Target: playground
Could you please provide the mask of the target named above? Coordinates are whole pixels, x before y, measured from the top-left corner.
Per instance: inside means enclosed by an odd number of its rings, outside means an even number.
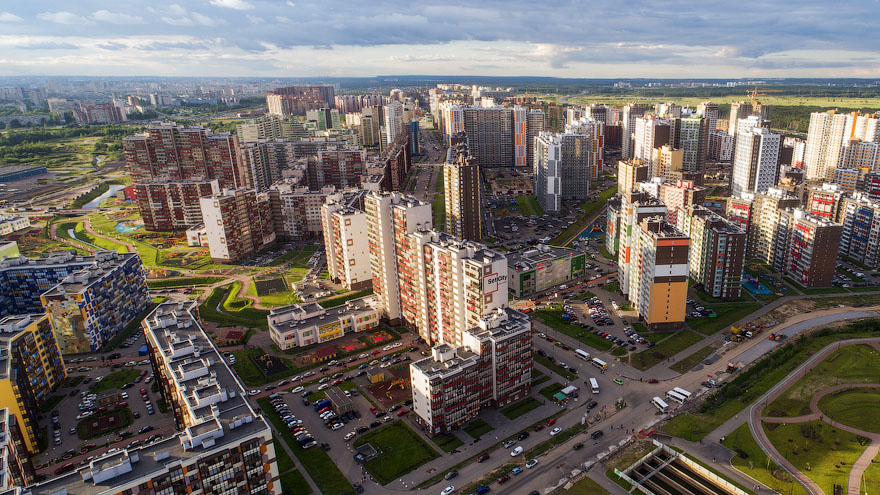
[[[289,369],[288,365],[280,358],[268,355],[269,354],[262,354],[258,355],[252,355],[251,359],[262,374],[266,377],[268,377],[282,373]]]
[[[341,356],[362,352],[366,349],[388,342],[396,340],[397,336],[384,329],[377,329],[365,332],[347,334],[340,338],[328,343],[315,345],[299,349],[291,358],[297,366],[306,366],[324,360],[327,356],[327,347],[335,348],[336,353],[326,360],[337,358]]]
[[[395,404],[400,403],[412,397],[409,367],[408,365],[404,365],[386,369],[385,376],[391,378],[382,382],[369,386],[367,389],[372,396],[386,409]]]
[[[269,276],[262,276],[254,277],[253,281],[257,295],[264,296],[268,294],[288,291],[289,288],[283,276],[277,275],[271,275]]]

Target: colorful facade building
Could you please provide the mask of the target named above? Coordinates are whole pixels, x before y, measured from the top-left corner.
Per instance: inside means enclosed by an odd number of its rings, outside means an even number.
[[[280,349],[284,350],[326,342],[340,338],[349,333],[366,331],[378,327],[379,317],[376,299],[371,296],[348,301],[342,306],[326,309],[316,302],[296,304],[272,309],[268,316],[270,336],[272,340]]]
[[[0,464],[0,493],[17,487],[22,488],[34,482],[36,475],[30,453],[27,449],[26,441],[17,416],[11,414],[9,408],[1,408],[0,413]]]
[[[517,298],[527,297],[581,277],[585,274],[586,264],[586,253],[572,249],[560,248],[543,245],[539,245],[521,252],[507,254],[510,295]]]
[[[721,217],[703,206],[691,205],[678,210],[678,219],[676,226],[690,239],[688,267],[690,277],[704,292],[713,297],[724,299],[735,299],[740,296],[746,249],[747,234],[736,224]]]

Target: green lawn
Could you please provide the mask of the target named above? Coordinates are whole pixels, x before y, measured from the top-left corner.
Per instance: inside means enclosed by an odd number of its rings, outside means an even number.
[[[765,414],[769,416],[790,417],[809,414],[809,402],[815,393],[840,383],[871,383],[880,384],[880,357],[873,347],[866,345],[843,346],[839,351],[833,353],[815,366],[767,407]]]
[[[352,292],[345,295],[333,298],[321,300],[319,303],[322,307],[327,308],[335,307],[341,305],[350,300],[367,296],[372,294],[373,292],[372,288],[363,290]]]
[[[840,423],[865,431],[876,433],[880,433],[880,423],[876,422],[880,415],[880,384],[875,388],[858,388],[842,391],[823,397],[818,404],[819,409],[828,417]]]
[[[604,243],[599,243],[598,246],[598,250],[601,255],[608,260],[615,261],[616,263],[617,259],[617,256],[610,253],[606,248]]]
[[[868,493],[868,488],[876,486],[880,478],[880,453],[878,456],[874,458],[872,462],[863,474],[862,480],[861,480],[859,493]]]
[[[133,382],[140,374],[139,370],[131,368],[127,368],[109,374],[100,382],[91,384],[90,390],[96,394],[105,391],[118,388],[129,382]]]
[[[464,444],[464,442],[454,434],[444,434],[442,435],[438,435],[431,438],[431,441],[436,445],[442,450],[447,453],[455,449]]]
[[[541,403],[536,399],[532,397],[528,397],[523,399],[500,410],[501,414],[502,414],[509,419],[512,420],[541,406]]]
[[[592,222],[593,218],[600,209],[604,207],[607,200],[617,192],[617,185],[615,184],[600,193],[596,202],[582,203],[579,207],[585,212],[578,217],[577,221],[551,241],[550,244],[556,246],[565,246],[575,239],[578,234]]]
[[[782,345],[746,370],[738,373],[735,378],[700,402],[696,412],[681,414],[664,425],[662,429],[668,433],[690,441],[697,441],[744,409],[817,351],[829,344],[848,339],[880,336],[880,320],[854,321],[843,328],[823,329],[816,331],[809,337],[803,337]]]
[[[445,196],[442,192],[434,195],[432,203],[433,219],[433,227],[441,230],[445,228]],[[442,181],[440,181],[441,185]]]
[[[268,378],[264,375],[253,361],[252,356],[258,356],[264,354],[264,350],[257,348],[257,349],[236,350],[231,352],[237,360],[233,366],[236,373],[248,387],[256,387],[277,379],[294,374],[298,368],[288,359],[283,360],[288,367],[286,371],[272,375]]]
[[[396,421],[388,425],[360,437],[352,446],[356,447],[368,443],[379,452],[379,456],[364,465],[380,484],[384,485],[410,472],[419,466],[441,456],[428,445],[420,436],[401,421]]]
[[[112,408],[102,413],[99,413],[79,421],[76,426],[78,439],[85,440],[102,437],[110,433],[119,431],[129,426],[133,423],[134,419],[131,409],[127,407],[118,409]],[[121,421],[112,428],[99,433],[89,434],[87,432],[88,425],[98,418],[111,415],[118,413]]]
[[[262,398],[257,401],[264,414],[273,424],[277,430],[281,432],[281,438],[290,448],[316,485],[322,494],[355,495],[354,489],[325,451],[318,447],[313,447],[309,449],[303,449],[299,447],[295,439],[275,412],[267,398]]]
[[[296,467],[286,451],[281,445],[278,438],[273,433],[273,443],[275,447],[276,459],[278,467],[279,473],[284,473]]]
[[[807,495],[806,491],[801,484],[794,480],[783,470],[769,459],[754,439],[747,424],[743,424],[726,437],[722,444],[738,454],[730,461],[734,467],[745,474],[755,479],[779,493],[798,495]]]
[[[464,427],[463,430],[474,439],[481,437],[484,434],[494,429],[487,423],[481,419],[476,419]]]
[[[688,318],[687,323],[691,328],[705,335],[710,335],[728,327],[733,323],[745,317],[751,313],[763,307],[763,304],[757,303],[737,303],[733,304],[714,304],[710,307],[717,313],[717,317],[713,318],[706,317],[696,318]]]
[[[516,197],[516,202],[523,216],[534,216],[532,215],[543,216],[545,213],[534,196],[521,195]]]
[[[572,485],[570,489],[564,492],[567,495],[610,495],[610,492],[604,488],[595,481],[588,477],[585,477],[573,485]]]
[[[659,363],[693,345],[705,338],[696,333],[686,330],[682,330],[674,335],[663,340],[656,346],[634,354],[630,357],[630,364],[635,367],[641,370],[646,370]]]
[[[127,253],[128,249],[127,246],[114,241],[94,236],[86,231],[85,230],[83,222],[77,222],[74,231],[74,236],[78,239],[106,250],[119,252],[120,253]]]
[[[620,290],[619,282],[615,281],[615,282],[606,283],[603,288],[605,290],[614,293],[619,292]]]
[[[784,280],[802,293],[810,295],[823,294],[848,293],[848,291],[844,288],[837,287],[815,288],[807,288],[799,284],[789,277],[783,277]]]
[[[670,368],[671,369],[680,373],[685,373],[708,356],[714,351],[715,347],[714,345],[709,345],[698,350],[689,356],[673,364]]]
[[[779,452],[798,469],[818,484],[825,494],[835,494],[834,485],[841,485],[845,494],[848,483],[848,475],[852,465],[867,445],[859,442],[856,435],[833,427],[821,421],[813,421],[804,423],[791,424],[763,425],[767,436]]]
[[[590,331],[562,320],[562,309],[561,304],[555,304],[546,309],[542,309],[534,312],[533,316],[542,320],[547,325],[558,331],[576,339],[588,346],[601,351],[608,351],[613,345],[607,340],[590,332]]]
[[[558,375],[563,377],[568,380],[574,380],[575,376],[573,374],[552,362],[546,357],[534,353],[533,358],[534,360]],[[560,347],[560,352],[562,351]]]
[[[292,470],[280,475],[280,480],[282,489],[282,493],[290,493],[300,495],[308,495],[312,493],[312,489],[302,474],[297,470]]]
[[[547,386],[543,388],[539,391],[540,394],[549,400],[553,401],[554,400],[553,396],[564,388],[562,384],[556,383]]]
[[[267,319],[268,311],[251,308],[249,300],[245,301],[236,297],[238,292],[241,288],[241,282],[236,282],[225,286],[214,288],[211,293],[199,307],[199,314],[202,320],[214,322],[221,326],[241,326],[247,328],[259,328],[268,331],[268,324]],[[221,311],[217,310],[218,304],[222,302]]]
[[[40,406],[40,411],[44,413],[48,413],[54,409],[65,397],[64,395],[52,395],[47,398]]]
[[[307,262],[317,249],[317,246],[310,245],[308,246],[301,246],[277,258],[268,264],[271,266],[279,266],[289,262],[291,266],[309,269]]]

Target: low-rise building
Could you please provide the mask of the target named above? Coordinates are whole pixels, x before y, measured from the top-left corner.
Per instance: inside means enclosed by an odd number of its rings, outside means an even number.
[[[33,455],[39,452],[38,440],[39,426],[36,419],[44,413],[39,409],[46,401],[49,395],[67,375],[60,348],[56,339],[51,322],[45,314],[30,314],[4,317],[0,322],[0,408],[6,408],[9,414],[15,417],[24,439],[25,448]]]
[[[30,221],[27,217],[11,215],[4,216],[0,216],[0,235],[7,235],[30,227]]]
[[[142,263],[137,253],[122,253],[103,251],[95,254],[93,263],[71,274],[54,287],[42,294],[40,300],[50,318],[63,354],[67,354],[97,351],[146,310],[151,300]]]
[[[572,249],[552,247],[541,244],[517,253],[508,253],[507,257],[509,280],[509,287],[511,295],[518,298],[530,296],[584,275],[586,266],[586,253]]]
[[[412,408],[417,422],[431,435],[441,434],[457,429],[476,418],[482,408],[503,406],[527,396],[530,388],[532,367],[531,322],[527,316],[511,308],[499,308],[481,319],[478,326],[465,332],[462,337],[462,346],[457,348],[449,344],[441,344],[434,347],[430,357],[411,363],[410,368],[413,402]]]
[[[282,350],[322,343],[342,337],[347,333],[369,330],[378,326],[379,316],[376,299],[370,295],[366,297],[351,300],[340,306],[326,309],[316,302],[296,304],[272,309],[268,316],[270,336],[273,342]]]

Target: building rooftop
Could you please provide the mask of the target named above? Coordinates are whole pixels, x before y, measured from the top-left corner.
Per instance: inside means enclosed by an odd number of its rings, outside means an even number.
[[[508,266],[517,270],[528,270],[536,268],[539,264],[565,257],[572,257],[581,253],[573,249],[555,247],[542,244],[535,245],[535,247],[516,252],[506,254]]]
[[[658,238],[673,239],[671,238],[689,239],[689,237],[676,228],[673,224],[667,222],[665,217],[657,217],[646,217],[641,222],[643,230],[651,233]]]
[[[84,495],[112,494],[131,489],[136,492],[139,484],[152,477],[158,476],[181,464],[187,464],[196,458],[206,458],[270,429],[263,417],[256,414],[245,397],[245,388],[229,368],[222,356],[191,314],[192,305],[187,306],[182,302],[161,304],[143,322],[145,330],[157,344],[160,357],[169,365],[171,378],[177,388],[183,392],[185,413],[191,417],[192,425],[166,439],[135,449],[127,449],[95,459],[86,466],[48,481],[30,487],[32,495],[53,495],[61,493]]]
[[[120,253],[109,251],[102,251],[95,254],[94,259],[94,264],[85,267],[81,270],[71,274],[54,287],[42,294],[48,297],[79,293],[102,280],[113,272],[117,268],[132,258],[137,257],[138,253]]]
[[[374,296],[368,296],[350,300],[343,305],[327,309],[323,308],[318,302],[301,303],[272,309],[267,317],[270,327],[276,331],[282,333],[293,331],[299,328],[306,328],[334,321],[346,316],[356,317],[359,315],[374,312],[378,302]]]

